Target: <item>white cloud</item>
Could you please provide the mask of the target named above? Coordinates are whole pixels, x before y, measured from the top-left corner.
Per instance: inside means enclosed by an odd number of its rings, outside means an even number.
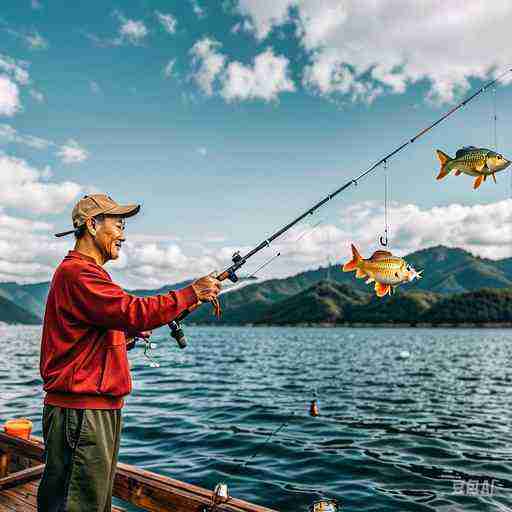
[[[30,78],[29,74],[27,70],[28,64],[26,61],[18,60],[13,59],[5,55],[0,54],[0,70],[4,71],[7,75],[20,85],[28,85],[30,82]]]
[[[98,83],[94,81],[90,81],[89,83],[90,89],[93,94],[100,94],[101,92],[101,88]]]
[[[40,0],[31,0],[31,8],[35,10],[38,10],[42,8],[42,4],[38,1]]]
[[[423,208],[410,204],[392,203],[389,213],[391,223],[390,250],[401,257],[418,250],[441,244],[452,247],[462,247],[476,255],[496,259],[512,257],[512,199],[494,203],[468,206],[453,204],[442,207]],[[283,254],[256,276],[261,278],[280,277],[331,263],[341,264],[350,258],[350,243],[354,243],[366,258],[379,248],[378,239],[383,230],[384,214],[381,202],[364,202],[351,205],[339,212],[339,224],[320,224],[316,228],[305,225],[297,226],[249,262],[241,273],[247,274],[255,270],[257,266],[279,251]],[[245,253],[251,247],[235,247],[227,244],[223,238],[207,236],[198,241],[173,240],[167,236],[132,234],[128,230],[127,239],[119,260],[109,264],[109,271],[121,285],[130,288],[154,288],[225,268],[236,248]],[[57,229],[46,223],[11,217],[0,210],[0,280],[12,279],[27,282],[49,279],[55,267],[74,242],[72,238],[57,242],[51,234]],[[26,186],[4,181],[0,172],[0,203],[5,204],[1,193],[13,188],[22,188],[16,203],[26,209],[26,202],[35,203],[37,193],[22,197],[27,190]],[[68,196],[68,204],[74,198]],[[60,209],[66,204],[63,200]]]
[[[239,6],[240,12],[251,17],[253,24],[253,28],[258,39],[263,39],[268,36],[271,30],[274,26],[278,26],[289,21],[289,8],[299,3],[298,0],[239,0]],[[317,1],[317,4],[322,3]]]
[[[16,129],[9,125],[5,124],[0,124],[0,141],[6,141],[6,142],[23,144],[36,149],[45,149],[52,145],[50,141],[41,138],[28,135],[21,135]]]
[[[164,28],[167,33],[172,34],[176,33],[177,20],[173,15],[169,14],[165,14],[155,10],[156,17],[157,15],[158,20]]]
[[[84,148],[74,139],[69,139],[66,144],[61,146],[57,152],[57,156],[61,159],[62,162],[66,164],[79,163],[85,160],[89,157],[89,152]]]
[[[219,80],[221,84],[220,95],[228,101],[255,99],[262,99],[266,101],[276,100],[280,92],[294,91],[295,87],[292,81],[288,76],[288,59],[282,56],[275,56],[271,47],[255,57],[253,65],[249,66],[236,61],[232,61],[226,65],[227,57],[218,51],[221,44],[207,37],[195,43],[191,50],[193,57],[193,64],[196,69],[193,77],[205,94],[213,96],[215,80]]]
[[[199,4],[197,0],[190,0],[194,12],[198,18],[202,18],[205,16],[205,12],[204,10]]]
[[[207,149],[204,147],[200,147],[196,149],[197,153],[201,155],[202,156],[206,156],[207,154]]]
[[[37,149],[42,150],[55,147],[56,155],[63,163],[67,164],[80,163],[89,157],[89,152],[76,141],[70,138],[65,144],[60,146],[53,142],[42,138],[29,135],[24,135],[18,132],[15,128],[10,125],[4,124],[0,124],[0,143],[4,142],[22,144]]]
[[[249,67],[235,61],[230,63],[227,67],[223,82],[221,94],[227,101],[237,100],[260,99],[267,101],[275,100],[281,92],[290,92],[295,90],[295,86],[288,76],[288,60],[284,57],[274,55],[272,49],[268,49],[254,58],[254,67]]]
[[[512,23],[512,8],[509,2],[482,2],[478,0],[468,0],[462,4],[458,2],[444,3],[441,9],[436,2],[424,2],[356,0],[239,0],[239,11],[251,19],[256,37],[264,39],[272,28],[288,23],[295,23],[297,36],[310,58],[310,65],[306,68],[303,83],[315,92],[324,95],[348,94],[355,100],[371,101],[374,97],[384,92],[403,93],[410,84],[425,80],[431,85],[427,98],[439,102],[449,102],[469,88],[469,78],[484,79],[509,66],[512,59],[512,49],[508,42],[509,27]]]
[[[24,160],[10,156],[0,151],[0,203],[5,207],[17,208],[36,213],[57,213],[63,211],[69,202],[76,198],[82,189],[80,185],[69,181],[57,183],[52,183],[45,181],[51,177],[51,170],[47,167],[41,170],[31,166]]]
[[[176,63],[176,59],[170,59],[163,69],[163,74],[166,78],[170,78],[171,77]]]
[[[116,10],[112,14],[119,21],[120,25],[118,31],[118,36],[110,38],[97,36],[97,35],[85,32],[84,35],[94,43],[101,47],[121,46],[127,44],[131,44],[135,46],[140,45],[149,33],[149,31],[143,21],[126,18],[120,11]]]
[[[127,41],[134,45],[139,45],[147,35],[148,31],[145,25],[142,21],[138,20],[127,19],[120,15],[119,15],[122,23],[119,30],[120,38],[125,41]]]
[[[19,86],[27,86],[30,82],[30,78],[27,70],[28,62],[13,59],[5,55],[0,54],[0,115],[11,117],[21,110],[20,91]]]
[[[0,75],[0,115],[11,117],[17,113],[21,109],[21,105],[18,86],[6,75]]]
[[[217,42],[209,38],[203,38],[194,44],[191,50],[194,65],[198,68],[193,77],[201,89],[208,95],[213,95],[213,83],[223,68],[226,59],[224,55],[220,54],[217,50],[221,45]]]

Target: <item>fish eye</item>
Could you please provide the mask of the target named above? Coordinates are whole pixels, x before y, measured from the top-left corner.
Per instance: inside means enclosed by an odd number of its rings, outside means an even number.
[[[410,265],[407,265],[407,269],[406,267],[407,271],[411,271],[411,269]]]
[[[496,158],[499,160],[503,159],[503,156],[499,154],[495,156],[497,157]]]

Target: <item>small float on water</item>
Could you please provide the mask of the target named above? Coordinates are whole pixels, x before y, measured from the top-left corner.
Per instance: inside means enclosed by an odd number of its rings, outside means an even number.
[[[130,465],[118,462],[113,491],[113,495],[126,503],[132,504],[143,510],[155,512],[171,511],[176,512],[278,512],[274,510],[260,506],[229,496],[226,486],[220,485],[213,491]],[[37,488],[44,469],[43,459],[44,445],[42,439],[29,435],[27,439],[2,432],[0,432],[0,512],[37,512]],[[121,512],[123,508],[112,506],[112,512]]]

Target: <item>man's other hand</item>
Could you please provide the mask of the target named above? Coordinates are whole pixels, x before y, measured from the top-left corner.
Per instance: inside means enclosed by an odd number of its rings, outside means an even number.
[[[198,298],[202,302],[207,302],[211,301],[216,298],[220,291],[221,287],[221,283],[214,277],[214,273],[200,278],[191,284]]]

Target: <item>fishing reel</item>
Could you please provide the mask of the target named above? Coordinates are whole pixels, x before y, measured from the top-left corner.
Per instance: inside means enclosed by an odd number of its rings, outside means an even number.
[[[158,346],[153,342],[151,342],[149,338],[139,337],[135,337],[133,340],[134,346],[138,342],[144,342],[144,350],[143,355],[148,361],[150,367],[157,368],[161,366],[156,360],[153,355],[152,350]]]

